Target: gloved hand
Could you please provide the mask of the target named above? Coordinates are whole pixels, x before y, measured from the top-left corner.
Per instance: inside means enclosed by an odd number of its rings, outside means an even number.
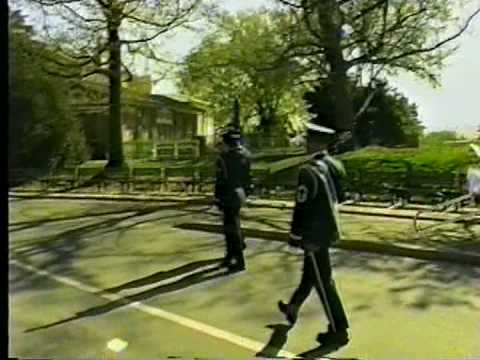
[[[302,248],[302,237],[298,235],[291,233],[289,235],[288,245],[294,247],[298,248]]]
[[[214,204],[217,208],[218,210],[223,211],[223,205],[221,201],[220,200],[220,199],[215,198],[214,200]]]
[[[480,205],[480,194],[476,194],[475,196],[474,194],[474,201],[475,205]]]

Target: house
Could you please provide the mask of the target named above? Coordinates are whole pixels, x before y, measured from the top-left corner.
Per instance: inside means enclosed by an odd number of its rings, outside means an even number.
[[[122,94],[122,136],[124,144],[142,142],[150,145],[152,157],[155,157],[156,149],[159,145],[194,142],[199,146],[212,144],[214,140],[214,126],[213,119],[207,115],[208,103],[181,96],[170,96],[151,94],[152,88],[150,77],[146,76],[137,78],[124,87]],[[97,78],[93,81],[78,83],[72,87],[72,94],[75,99],[74,108],[83,122],[88,143],[94,151],[94,158],[105,157],[108,141],[108,122],[109,110],[107,100],[108,88],[105,82]]]

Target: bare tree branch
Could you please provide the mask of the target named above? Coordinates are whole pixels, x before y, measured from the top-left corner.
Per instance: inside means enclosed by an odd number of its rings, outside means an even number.
[[[193,5],[186,9],[181,13],[174,16],[168,21],[164,23],[161,23],[151,20],[139,18],[131,14],[124,17],[126,18],[141,23],[155,27],[160,28],[157,32],[150,36],[138,39],[132,40],[121,40],[121,43],[126,44],[132,44],[137,43],[148,42],[153,40],[159,36],[176,28],[181,26],[188,21],[188,16],[193,9],[195,8],[197,3],[195,2]]]
[[[31,0],[34,2],[39,4],[40,5],[48,7],[52,7],[54,6],[67,4],[78,3],[82,1],[83,0]]]
[[[63,62],[58,60],[58,59],[51,56],[44,56],[45,60],[49,61],[49,62],[61,67],[68,68],[82,68],[94,62],[91,58],[90,58],[84,61],[75,63],[76,62]]]
[[[66,79],[74,79],[79,77],[79,75],[77,74],[66,74],[58,72],[53,71],[45,68],[42,68],[42,71],[49,75],[54,77],[58,77]]]
[[[315,30],[310,20],[310,15],[314,12],[308,11],[310,12],[303,11],[304,15],[303,18],[306,26],[310,34],[311,34],[317,39],[321,41],[323,41],[323,38],[320,33]]]
[[[415,12],[409,14],[399,19],[381,34],[381,41],[375,46],[368,49],[366,53],[356,58],[349,61],[350,65],[352,66],[356,64],[361,63],[362,61],[370,58],[384,48],[387,45],[384,41],[385,36],[390,33],[393,33],[398,30],[404,25],[406,21],[419,15],[427,11],[426,8],[422,8]],[[367,37],[366,37],[359,42],[366,42],[370,44]],[[393,48],[399,44],[392,44]]]
[[[127,79],[123,80],[123,82],[131,82],[133,80],[133,76],[129,68],[122,62],[122,67],[125,71],[127,75]]]
[[[87,23],[91,23],[95,22],[104,24],[105,22],[105,20],[104,19],[94,18],[86,18],[73,9],[67,4],[62,4],[63,8],[67,9],[69,12],[78,18],[82,21]]]
[[[122,14],[123,17],[126,17],[136,12],[142,3],[141,1],[137,1],[137,4],[133,7],[127,12],[123,11]],[[130,1],[129,3],[131,3]]]
[[[480,7],[470,16],[462,28],[458,32],[451,36],[439,42],[432,46],[425,48],[415,49],[407,51],[392,57],[382,57],[374,59],[367,59],[363,56],[358,58],[351,61],[352,64],[356,64],[361,63],[365,61],[376,64],[389,63],[395,62],[395,61],[405,57],[415,55],[431,52],[438,49],[444,45],[456,39],[462,35],[468,28],[471,22],[480,12]]]
[[[290,43],[283,51],[281,55],[283,57],[294,57],[313,56],[322,55],[325,53],[325,49],[322,44],[310,42],[306,42],[302,43]],[[305,50],[309,48],[313,50]]]
[[[121,13],[124,17],[146,25],[150,25],[154,27],[162,27],[160,28],[169,27],[177,21],[179,21],[188,16],[198,5],[199,1],[196,0],[189,6],[183,9],[180,6],[179,2],[177,2],[175,11],[173,15],[171,15],[171,19],[165,23],[161,23],[157,21],[146,19],[148,18],[140,18],[130,13],[129,14]]]
[[[338,5],[344,5],[353,1],[355,0],[337,0]]]
[[[374,10],[380,7],[386,3],[388,3],[388,0],[377,0],[375,3],[370,6],[363,9],[353,18],[354,21],[359,19],[363,17]]]
[[[289,7],[298,9],[302,9],[302,6],[286,0],[277,0],[284,5],[288,6]]]
[[[86,78],[95,74],[102,74],[100,75],[110,76],[111,74],[112,73],[108,70],[104,68],[97,68],[82,74],[82,78]]]
[[[132,40],[121,40],[121,43],[124,44],[128,44],[145,43],[153,40],[159,36],[173,29],[174,27],[169,27],[171,28],[163,28],[158,31],[154,34],[150,36],[138,39]],[[176,27],[181,25],[179,23],[175,28]]]
[[[375,88],[369,95],[364,102],[360,108],[354,116],[354,122],[364,113],[370,104],[375,94],[377,93],[378,89],[379,88]]]
[[[57,77],[60,77],[68,79],[75,79],[86,78],[95,74],[101,74],[107,76],[108,76],[110,72],[106,69],[102,68],[96,68],[89,71],[85,72],[82,73],[81,69],[76,70],[78,71],[68,73],[50,69],[48,68],[44,65],[41,66],[42,71],[43,71],[49,75]]]
[[[110,9],[110,5],[109,1],[111,0],[95,0],[100,6],[106,10],[109,10]]]

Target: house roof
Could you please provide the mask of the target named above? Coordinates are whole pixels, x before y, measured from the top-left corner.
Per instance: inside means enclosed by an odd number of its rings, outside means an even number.
[[[185,113],[196,114],[205,112],[209,107],[208,103],[181,95],[170,96],[157,94],[143,95],[133,92],[128,88],[122,88],[122,104],[132,106],[165,107],[181,113]],[[85,89],[89,89],[108,95],[108,84],[102,82],[97,79],[85,79],[85,80],[74,82],[72,88],[77,86]],[[87,106],[93,110],[93,108],[100,112],[107,110],[104,106],[100,107],[90,104],[77,104],[73,106],[80,108],[86,106]]]
[[[211,104],[205,101],[189,96],[176,94],[174,95],[168,94],[170,95],[163,95],[177,101],[190,103],[195,106],[206,110],[211,106]]]
[[[156,94],[152,94],[151,97],[157,102],[162,105],[172,108],[177,111],[181,112],[190,113],[195,113],[204,112],[207,110],[207,106],[204,103],[197,100],[190,99],[184,96],[169,96]]]

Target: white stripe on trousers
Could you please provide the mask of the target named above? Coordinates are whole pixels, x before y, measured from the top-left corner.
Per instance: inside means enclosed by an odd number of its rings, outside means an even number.
[[[319,296],[320,294],[321,299],[320,299],[323,305],[328,319],[331,325],[334,332],[336,332],[336,327],[332,312],[330,306],[326,292],[319,270],[314,253],[309,250],[307,253],[311,260],[315,275],[320,291]]]

